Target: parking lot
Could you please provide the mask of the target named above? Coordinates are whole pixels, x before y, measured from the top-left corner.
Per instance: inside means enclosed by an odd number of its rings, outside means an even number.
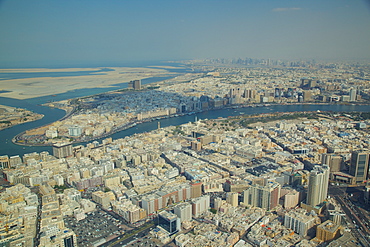
[[[121,222],[105,212],[100,210],[98,210],[93,212],[86,215],[86,218],[77,222],[74,217],[64,217],[66,227],[72,229],[76,233],[77,237],[78,246],[87,246],[85,247],[93,246],[93,243],[105,238],[110,238],[115,237],[122,234],[126,227]]]

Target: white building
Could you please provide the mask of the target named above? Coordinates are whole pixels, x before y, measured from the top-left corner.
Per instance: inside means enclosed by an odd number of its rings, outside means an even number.
[[[192,219],[192,208],[191,204],[187,203],[183,203],[176,205],[174,209],[174,213],[179,217],[181,222],[186,221],[191,221]]]
[[[199,217],[199,215],[200,215],[206,211],[210,208],[210,196],[208,195],[204,195],[204,196],[196,198],[192,200],[192,213],[195,217]]]

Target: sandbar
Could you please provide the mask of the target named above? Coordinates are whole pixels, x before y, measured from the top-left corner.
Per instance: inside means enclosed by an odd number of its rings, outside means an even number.
[[[164,69],[154,68],[142,68],[120,67],[105,67],[114,70],[112,71],[97,72],[92,75],[57,77],[44,77],[26,78],[18,79],[0,80],[0,91],[4,91],[0,95],[2,97],[14,98],[23,100],[32,98],[63,93],[73,90],[88,88],[93,88],[112,87],[116,84],[128,82],[132,80],[143,79],[153,77],[161,77],[175,75],[175,73],[172,73]],[[25,71],[30,72],[60,72],[77,71],[94,70],[98,71],[102,68],[73,68],[69,69],[0,69],[0,79],[1,77],[1,73],[24,73]]]

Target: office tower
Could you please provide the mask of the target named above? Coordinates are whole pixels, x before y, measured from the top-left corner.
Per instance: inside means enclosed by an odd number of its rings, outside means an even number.
[[[72,156],[73,152],[72,151],[72,144],[70,143],[58,143],[53,145],[53,155],[58,158],[64,158],[70,156]]]
[[[321,166],[316,165],[309,175],[308,188],[307,198],[307,202],[306,204],[313,206],[313,207],[318,205],[324,201],[327,197],[329,178],[329,171],[330,171],[329,167],[325,165]]]
[[[179,217],[181,222],[186,221],[190,221],[192,218],[192,205],[186,202],[184,203],[179,204],[174,207],[174,213]]]
[[[128,85],[128,89],[129,88],[136,90],[140,90],[141,88],[141,80],[132,80],[134,81],[130,81]]]
[[[179,231],[181,225],[180,218],[177,217],[177,215],[167,211],[163,211],[158,214],[158,225],[167,231],[171,235]]]
[[[258,184],[254,184],[252,185],[244,191],[243,196],[243,204],[258,207],[268,210],[270,210],[277,206],[279,202],[280,194],[280,188],[281,188],[280,184],[273,182],[268,182],[267,184],[263,186]]]
[[[350,91],[350,96],[349,94],[350,98],[349,100],[352,101],[356,101],[357,91],[357,90],[352,88]]]
[[[355,178],[355,182],[358,183],[362,183],[367,179],[368,173],[369,164],[370,152],[368,151],[354,151],[351,156],[350,167],[349,171],[350,175],[354,176]]]
[[[204,212],[208,210],[210,206],[210,196],[208,195],[204,195],[206,196],[199,197],[195,199],[192,200],[192,213],[196,218]]]
[[[238,193],[232,192],[228,192],[226,195],[226,202],[233,206],[233,207],[237,207],[238,205]]]
[[[322,161],[321,163],[326,165],[329,166],[330,170],[330,172],[337,172],[341,171],[341,167],[343,162],[343,160],[342,156],[335,154],[329,153],[331,154],[325,153],[323,154],[322,155]]]

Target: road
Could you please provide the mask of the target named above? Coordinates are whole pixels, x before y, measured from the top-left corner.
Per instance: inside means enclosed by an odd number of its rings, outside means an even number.
[[[329,194],[334,197],[339,204],[346,215],[350,222],[350,227],[353,234],[357,239],[363,246],[370,246],[370,229],[369,231],[370,221],[357,206],[353,204],[348,195],[346,191],[347,187],[329,186]],[[352,189],[354,188],[349,188]]]
[[[139,238],[142,238],[148,234],[151,229],[155,226],[153,223],[149,223],[151,224],[147,224],[142,227],[138,229],[136,229],[121,235],[99,246],[100,247],[120,247],[129,243]]]

